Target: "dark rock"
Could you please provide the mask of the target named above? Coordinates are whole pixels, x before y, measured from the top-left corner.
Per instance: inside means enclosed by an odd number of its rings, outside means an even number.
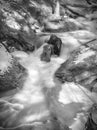
[[[43,48],[43,53],[40,55],[42,56],[40,56],[42,61],[50,62],[50,60],[52,52],[52,45],[45,45]]]
[[[26,69],[21,65],[18,63],[17,59],[16,59],[10,55],[2,44],[0,44],[0,92],[4,92],[9,90],[17,88],[17,87],[20,88],[23,86],[24,80],[26,78],[27,72],[26,74]]]
[[[29,36],[26,34],[19,32],[14,35],[15,34],[10,34],[10,30],[11,31],[9,28],[9,34],[8,31],[7,33],[8,29],[5,33],[3,29],[3,32],[0,32],[3,34],[2,39],[0,36],[0,40],[4,46],[5,46],[9,53],[10,52],[14,52],[15,50],[19,50],[29,52],[27,51],[33,52],[34,51],[34,47],[35,47],[33,43],[33,38],[30,38],[33,36]]]
[[[60,38],[59,38],[55,35],[51,35],[50,39],[48,40],[48,44],[52,45],[53,47],[53,53],[52,51],[53,55],[55,55],[59,56],[60,55],[62,42]]]
[[[88,115],[88,119],[85,125],[85,130],[97,130],[97,104],[93,104],[93,105],[90,110]]]
[[[43,61],[50,62],[51,55],[55,55],[59,56],[60,55],[62,42],[60,38],[59,38],[55,35],[51,35],[50,39],[47,41],[48,45],[45,45],[43,48],[43,53],[41,55],[41,60]]]
[[[91,42],[91,45],[90,43],[83,45],[73,52],[70,57],[66,62],[62,64],[60,68],[56,71],[55,76],[56,77],[62,82],[74,82],[81,85],[85,87],[91,91],[97,91],[97,62],[97,53],[96,46],[95,42]]]

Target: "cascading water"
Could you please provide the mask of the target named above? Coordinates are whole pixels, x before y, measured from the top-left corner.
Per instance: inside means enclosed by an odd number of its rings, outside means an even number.
[[[27,126],[32,126],[36,125],[37,126],[41,124],[43,122],[48,122],[52,120],[52,117],[56,117],[63,126],[67,125],[68,126],[73,130],[82,130],[87,119],[86,113],[93,103],[93,101],[88,97],[90,97],[94,100],[97,96],[97,95],[93,93],[93,94],[86,89],[73,83],[64,83],[62,86],[54,77],[54,73],[65,60],[67,60],[62,57],[53,57],[51,58],[51,62],[47,63],[40,60],[40,55],[42,51],[42,46],[39,50],[22,58],[21,57],[20,63],[27,69],[28,75],[26,79],[22,88],[22,89],[18,90],[16,94],[9,98],[5,98],[5,99],[1,98],[0,103],[1,112],[0,113],[0,122],[4,128],[6,130],[19,128],[21,126]],[[55,129],[51,127],[54,127],[54,122],[53,125],[49,124],[49,128],[50,130],[54,130]]]

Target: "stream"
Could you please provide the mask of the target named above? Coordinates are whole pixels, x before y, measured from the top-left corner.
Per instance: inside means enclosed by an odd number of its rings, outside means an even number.
[[[55,115],[58,119],[63,125],[64,126],[65,124],[70,128],[73,130],[83,130],[85,124],[87,119],[87,111],[92,105],[97,97],[97,94],[91,92],[81,86],[76,85],[78,84],[71,83],[67,83],[61,84],[54,76],[55,71],[59,68],[62,63],[68,58],[68,53],[64,55],[64,51],[62,52],[60,57],[52,57],[50,62],[47,63],[40,60],[40,55],[43,49],[42,45],[38,50],[33,53],[28,55],[28,54],[21,52],[15,52],[13,55],[19,58],[19,62],[27,69],[28,75],[22,89],[18,90],[16,94],[14,94],[9,98],[3,97],[5,98],[1,98],[0,103],[1,101],[1,108],[3,103],[4,107],[5,106],[0,114],[5,120],[3,124],[5,128],[4,129],[4,130],[8,130],[12,128],[16,128],[20,126],[25,126],[29,125],[41,124],[41,121],[51,120],[52,115]]]

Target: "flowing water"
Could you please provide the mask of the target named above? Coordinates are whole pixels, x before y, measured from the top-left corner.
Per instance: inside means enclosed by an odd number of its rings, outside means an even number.
[[[51,58],[51,62],[47,63],[40,61],[40,55],[42,51],[42,46],[41,48],[32,54],[27,55],[20,52],[20,55],[17,51],[16,56],[16,57],[20,57],[20,63],[27,69],[28,75],[22,89],[18,90],[16,94],[14,94],[11,98],[7,98],[5,99],[1,98],[0,103],[0,108],[2,108],[0,114],[0,120],[4,120],[3,125],[3,127],[7,128],[16,127],[22,125],[28,124],[32,125],[36,123],[37,122],[48,120],[51,118],[51,114],[54,114],[60,121],[63,125],[66,124],[73,130],[82,130],[86,121],[87,117],[87,111],[95,101],[95,98],[97,98],[97,95],[94,93],[89,92],[89,91],[81,86],[79,86],[73,83],[66,83],[62,85],[54,78],[54,74],[55,72],[66,59],[67,57],[64,51],[63,50],[64,54],[63,54],[59,57],[53,57]]]

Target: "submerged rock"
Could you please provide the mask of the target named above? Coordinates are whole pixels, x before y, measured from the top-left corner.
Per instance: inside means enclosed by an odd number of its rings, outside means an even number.
[[[21,88],[23,84],[23,80],[25,79],[26,75],[26,69],[18,63],[17,59],[11,56],[2,44],[0,44],[0,92],[5,91],[6,91],[19,87],[17,88]]]

